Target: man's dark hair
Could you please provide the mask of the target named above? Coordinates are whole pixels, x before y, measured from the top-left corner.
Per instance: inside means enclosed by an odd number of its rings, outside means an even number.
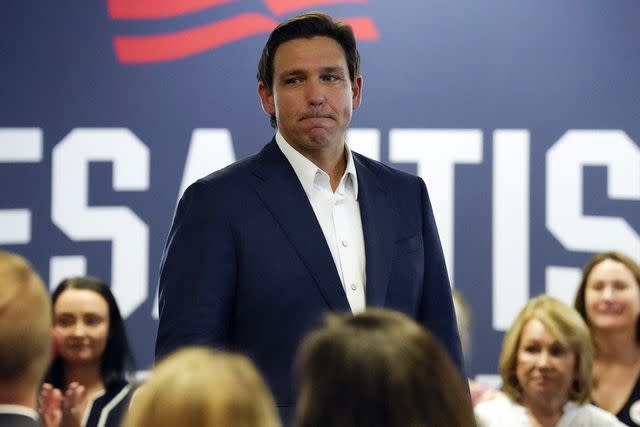
[[[97,293],[106,301],[109,311],[109,318],[110,326],[107,341],[101,362],[101,372],[104,383],[107,388],[119,386],[126,383],[128,374],[132,373],[135,367],[133,356],[130,349],[126,334],[125,326],[116,301],[109,287],[101,280],[95,277],[85,276],[64,279],[57,287],[52,294],[52,307],[55,307],[55,303],[63,292],[68,289],[90,290]],[[66,389],[67,382],[64,376],[64,362],[59,354],[52,363],[44,380],[57,388]]]
[[[351,82],[354,83],[356,78],[360,73],[360,55],[357,49],[354,33],[349,25],[343,22],[335,20],[328,15],[318,12],[309,12],[291,18],[279,24],[271,33],[263,49],[258,67],[257,80],[262,83],[271,91],[273,86],[273,63],[276,52],[280,45],[290,40],[320,36],[326,37],[336,40],[344,51]],[[276,128],[276,117],[271,115],[271,126]]]

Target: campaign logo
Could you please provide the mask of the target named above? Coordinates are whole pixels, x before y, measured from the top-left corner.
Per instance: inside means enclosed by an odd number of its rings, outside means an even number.
[[[258,34],[270,32],[278,23],[283,15],[306,9],[335,4],[365,3],[369,0],[262,0],[267,12],[235,13],[205,24],[199,24],[175,31],[138,35],[117,35],[112,39],[117,60],[124,64],[140,64],[172,61],[188,57],[232,43]],[[118,21],[145,21],[175,18],[209,9],[222,8],[226,5],[236,3],[235,0],[107,0],[108,13],[111,19]],[[379,34],[373,21],[369,16],[344,17],[339,19],[350,24],[358,40],[379,40]]]

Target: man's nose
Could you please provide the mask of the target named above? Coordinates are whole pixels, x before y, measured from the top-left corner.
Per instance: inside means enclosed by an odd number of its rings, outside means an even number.
[[[315,80],[310,78],[307,85],[306,90],[307,101],[312,105],[317,106],[323,103],[325,98],[324,89],[320,81]]]

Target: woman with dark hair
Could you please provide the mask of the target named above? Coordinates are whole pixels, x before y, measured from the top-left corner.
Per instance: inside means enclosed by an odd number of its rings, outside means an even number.
[[[473,412],[468,392],[463,379],[436,338],[429,332],[404,314],[384,309],[370,309],[355,315],[329,315],[325,326],[305,337],[298,354],[299,397],[296,412],[296,425],[300,427],[475,427]]]
[[[45,378],[46,383],[41,393],[49,414],[43,420],[56,420],[49,423],[48,427],[59,425],[66,427],[115,427],[119,425],[132,393],[132,387],[128,383],[126,376],[133,368],[133,360],[127,340],[124,323],[115,299],[108,286],[99,279],[91,277],[79,277],[62,280],[52,295],[52,304],[54,333],[58,339],[58,351]],[[57,410],[59,417],[52,416],[52,405],[59,404]]]
[[[628,256],[618,252],[607,252],[594,255],[585,266],[574,304],[588,325],[592,335],[596,350],[593,370],[594,386],[591,396],[594,403],[617,416],[621,421],[630,426],[640,426],[640,329],[637,325],[640,321],[640,265]]]

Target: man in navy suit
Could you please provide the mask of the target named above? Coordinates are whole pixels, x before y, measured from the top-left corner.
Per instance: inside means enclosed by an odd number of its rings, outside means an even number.
[[[270,116],[277,135],[260,152],[200,180],[187,189],[178,206],[162,260],[159,298],[160,320],[156,346],[156,358],[180,347],[197,343],[240,351],[250,356],[265,375],[286,422],[295,402],[291,373],[295,352],[302,337],[319,323],[325,311],[358,312],[369,306],[387,307],[406,313],[434,332],[462,372],[462,361],[445,262],[425,184],[420,178],[395,170],[349,150],[344,137],[354,109],[360,106],[363,80],[359,73],[359,55],[351,28],[323,14],[311,13],[292,18],[274,29],[263,51],[258,73],[258,91],[264,111]]]

